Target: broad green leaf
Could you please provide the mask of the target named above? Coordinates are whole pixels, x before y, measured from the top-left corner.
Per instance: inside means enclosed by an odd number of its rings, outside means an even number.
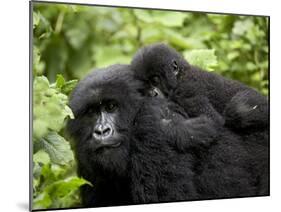
[[[51,201],[51,205],[48,207],[55,208],[62,208],[69,207],[73,206],[74,203],[78,204],[80,201],[80,199],[78,195],[78,191],[79,187],[85,184],[87,184],[91,185],[90,183],[82,178],[76,177],[77,176],[73,176],[63,179],[59,179],[49,184],[45,187],[44,192],[45,193],[49,196]]]
[[[199,49],[197,50],[185,51],[184,54],[185,59],[191,64],[195,66],[197,66],[205,70],[211,71],[215,70],[213,68],[217,66],[218,62],[217,63],[217,58],[215,54],[215,50],[205,49]]]
[[[46,151],[49,155],[52,162],[58,164],[63,165],[67,165],[69,162],[74,160],[74,158],[72,150],[71,150],[69,142],[66,141],[63,137],[58,134],[54,132],[50,132],[48,135],[41,139],[42,144],[44,151]]]
[[[40,150],[33,155],[33,160],[35,163],[39,163],[46,164],[50,163],[50,158],[48,154],[43,150]]]
[[[48,133],[48,123],[43,120],[38,119],[34,119],[33,122],[33,135],[35,140],[38,140],[39,139]]]
[[[52,198],[56,199],[57,198],[61,198],[65,196],[73,191],[78,189],[81,185],[88,184],[90,184],[85,179],[77,177],[73,177],[73,176],[62,180],[60,180],[52,184],[46,188],[46,191],[50,194]]]

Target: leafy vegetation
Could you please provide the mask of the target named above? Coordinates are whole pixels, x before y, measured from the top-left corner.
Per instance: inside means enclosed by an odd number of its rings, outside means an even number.
[[[88,182],[83,179],[77,177],[75,171],[75,163],[73,153],[69,144],[62,135],[63,135],[62,130],[65,125],[65,118],[74,118],[72,111],[67,105],[68,98],[67,95],[72,87],[73,88],[77,82],[77,80],[66,82],[62,76],[58,75],[56,82],[51,85],[45,76],[36,76],[33,83],[33,154],[33,205],[34,209],[68,207],[74,203],[79,204],[79,196],[77,192],[79,186]]]
[[[267,96],[268,87],[268,18],[262,17],[240,16],[168,11],[97,7],[56,4],[39,3],[33,2],[33,17],[33,122],[33,209],[69,207],[74,207],[79,205],[78,187],[89,182],[76,176],[75,159],[69,142],[64,133],[64,129],[66,120],[74,117],[71,110],[68,106],[68,96],[78,80],[82,78],[92,69],[98,67],[104,67],[116,63],[129,63],[134,53],[141,47],[148,44],[158,42],[168,43],[182,53],[189,62],[209,71],[216,72],[226,77],[238,80],[255,88]]]

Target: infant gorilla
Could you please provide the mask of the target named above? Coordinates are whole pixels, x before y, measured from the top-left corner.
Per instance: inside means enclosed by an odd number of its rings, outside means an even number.
[[[178,105],[163,98],[155,98],[143,96],[138,92],[143,91],[142,83],[133,78],[131,68],[125,65],[115,65],[92,73],[79,83],[72,95],[70,105],[76,118],[69,121],[68,128],[75,141],[74,148],[78,164],[78,174],[92,183],[93,187],[86,185],[81,188],[83,206],[105,206],[183,200],[262,195],[268,195],[267,165],[268,157],[267,146],[249,144],[249,148],[245,148],[240,137],[223,128],[204,116],[200,116],[195,123],[187,115]]]
[[[132,68],[136,77],[146,83],[148,89],[153,89],[152,95],[157,95],[164,96],[177,103],[184,108],[191,117],[196,117],[202,114],[205,114],[218,123],[226,122],[225,125],[235,129],[242,129],[253,128],[258,129],[268,127],[268,104],[267,99],[256,91],[236,81],[226,79],[216,74],[204,71],[187,63],[181,55],[175,50],[163,44],[155,44],[143,48],[138,51],[131,62]],[[224,115],[224,119],[220,119],[220,115]]]

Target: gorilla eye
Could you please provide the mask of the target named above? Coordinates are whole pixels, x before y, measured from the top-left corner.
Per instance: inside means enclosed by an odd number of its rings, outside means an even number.
[[[178,71],[178,66],[176,61],[174,60],[172,64],[172,66],[174,71]]]
[[[95,108],[93,107],[89,107],[86,112],[88,114],[92,114],[96,112]]]
[[[158,76],[153,76],[150,80],[151,84],[154,86],[158,86],[160,82],[160,80]]]
[[[117,108],[118,107],[116,102],[112,101],[108,101],[110,102],[106,103],[105,108],[106,111],[109,112],[114,112]]]

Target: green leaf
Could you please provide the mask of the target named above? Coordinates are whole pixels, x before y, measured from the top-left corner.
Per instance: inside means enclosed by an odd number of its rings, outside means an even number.
[[[73,176],[62,180],[59,180],[54,183],[46,188],[46,191],[50,194],[52,198],[56,199],[57,198],[61,198],[67,195],[73,191],[74,190],[78,189],[81,185],[88,184],[89,184],[89,182],[82,178],[81,178]]]
[[[218,62],[217,63],[217,58],[215,54],[215,50],[211,49],[199,49],[197,50],[185,51],[184,54],[185,59],[191,64],[195,66],[197,66],[205,70],[211,71],[215,70],[213,68],[217,66]]]
[[[73,47],[73,48],[78,49],[81,47],[87,38],[87,33],[89,32],[84,29],[86,28],[82,28],[81,27],[77,28],[69,28],[66,32],[65,36],[66,36],[69,42]]]
[[[121,47],[116,45],[117,46],[106,47],[98,48],[95,55],[96,66],[99,67],[105,67],[116,63],[121,64],[125,64],[130,62],[131,58],[130,56],[124,54]]]
[[[168,29],[167,29],[165,30],[164,31],[165,35],[168,41],[175,46],[177,46],[184,49],[189,48],[191,48],[192,47],[189,41],[185,37],[178,33],[172,30]]]
[[[39,25],[40,21],[40,16],[37,12],[33,12],[33,29],[37,27]]]
[[[39,163],[46,164],[50,163],[50,158],[48,154],[43,150],[40,150],[33,155],[33,160],[35,163]]]
[[[78,82],[78,80],[69,80],[71,81],[67,81],[62,87],[61,90],[64,94],[69,95],[69,94],[76,86]],[[71,114],[70,116],[72,116]],[[71,113],[72,115],[72,112]]]
[[[42,209],[49,208],[51,206],[52,202],[52,201],[48,193],[47,192],[44,192],[40,193],[37,197],[33,199],[33,209]]]
[[[56,80],[56,86],[57,88],[61,88],[65,85],[65,81],[64,77],[60,74],[58,74]]]
[[[41,75],[43,72],[45,66],[43,61],[41,61],[41,54],[39,49],[35,46],[33,46],[33,72],[34,76],[39,75]]]
[[[76,201],[76,204],[79,203],[79,199],[78,192],[79,187],[85,184],[87,184],[91,185],[89,182],[82,178],[76,177],[77,176],[72,176],[64,179],[58,180],[46,186],[43,193],[47,193],[50,198],[52,203],[51,203],[50,207],[55,208],[63,208],[72,206]]]
[[[169,12],[157,11],[153,11],[153,18],[154,22],[158,22],[157,23],[167,27],[181,27],[183,24],[184,20],[186,16],[186,14],[182,12]]]
[[[251,20],[247,19],[246,20],[240,21],[236,21],[232,30],[232,33],[236,35],[240,36],[244,34],[253,27],[253,22]]]
[[[39,119],[35,119],[34,121],[33,119],[33,135],[35,140],[37,140],[44,136],[46,133],[47,135],[48,129],[48,123],[44,121]]]
[[[135,16],[142,21],[148,23],[152,23],[153,21],[153,20],[149,11],[147,10],[135,9],[134,12]]]
[[[68,117],[73,118],[73,114],[71,110],[67,105],[68,98],[64,93],[60,93],[59,89],[56,89],[56,86],[61,86],[64,91],[64,85],[66,85],[63,78],[59,76],[57,81],[54,85],[50,85],[48,79],[43,76],[35,77],[34,82],[34,88],[33,86],[34,91],[33,106],[34,106],[33,113],[34,120],[33,125],[33,132],[34,138],[38,140],[48,133],[49,129],[56,132],[60,131],[65,124],[65,119]]]
[[[179,27],[183,25],[184,20],[187,16],[185,13],[181,12],[176,12],[170,13],[172,12],[158,11],[154,11],[138,10],[134,10],[134,14],[135,14],[137,18],[146,23],[152,23],[156,25],[161,25],[167,27]]]
[[[48,153],[52,162],[58,164],[63,165],[67,165],[69,162],[74,160],[74,158],[72,150],[71,150],[69,142],[66,141],[63,137],[58,134],[54,132],[50,132],[48,135],[41,139],[43,149]]]

